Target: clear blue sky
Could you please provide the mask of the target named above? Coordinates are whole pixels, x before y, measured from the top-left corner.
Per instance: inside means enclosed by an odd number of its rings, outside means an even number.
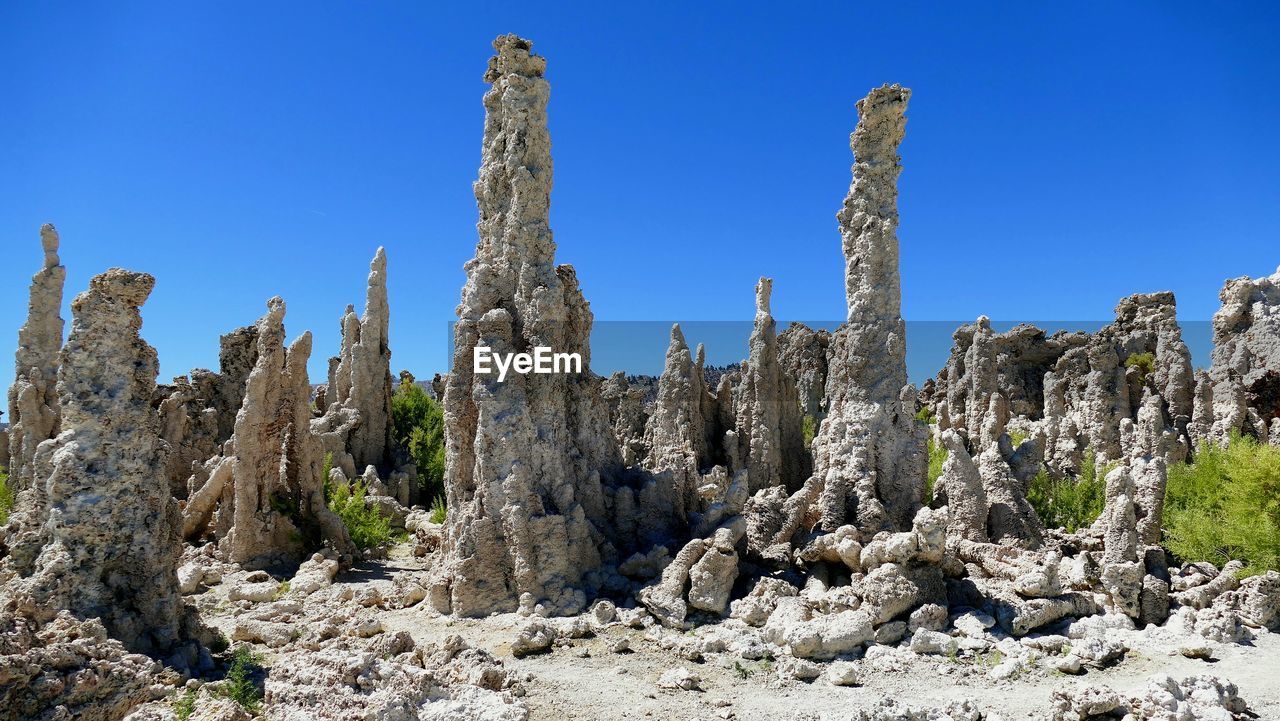
[[[1280,7],[1272,3],[799,3],[784,9],[751,3],[588,3],[544,13],[540,2],[464,11],[420,3],[3,3],[0,26],[0,334],[11,348],[24,315],[29,276],[39,266],[38,225],[53,221],[62,232],[69,302],[94,274],[114,265],[152,272],[159,283],[144,312],[144,335],[161,352],[162,380],[196,366],[216,366],[217,335],[258,318],[271,294],[286,298],[288,333],[315,332],[314,380],[337,348],[339,316],[347,303],[362,304],[367,264],[378,244],[387,246],[390,265],[393,365],[423,375],[445,368],[447,331],[476,239],[472,184],[479,161],[484,68],[493,35],[516,31],[548,57],[556,180],[552,218],[561,262],[573,263],[599,320],[751,320],[755,278],[772,275],[776,317],[838,320],[843,314],[842,262],[834,217],[849,184],[854,102],[879,83],[898,82],[913,88],[901,186],[904,313],[909,320],[1027,319],[1107,320],[1118,297],[1138,291],[1174,290],[1184,319],[1209,319],[1225,277],[1271,274],[1280,260]],[[744,349],[713,349],[713,361],[741,356]]]

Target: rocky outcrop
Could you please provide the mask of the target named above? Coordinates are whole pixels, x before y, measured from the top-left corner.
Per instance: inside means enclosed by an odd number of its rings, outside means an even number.
[[[802,415],[813,419],[815,430],[826,413],[825,386],[828,372],[827,357],[831,333],[822,329],[814,330],[801,323],[792,322],[778,337],[778,353],[779,363],[795,383]]]
[[[22,609],[0,608],[0,715],[10,719],[75,719],[79,721],[119,721],[133,709],[150,699],[152,686],[157,683],[160,664],[141,654],[131,653],[117,640],[110,638],[99,619],[82,620],[63,610],[44,622],[23,614]]]
[[[1145,689],[1131,695],[1122,695],[1106,686],[1087,686],[1069,691],[1054,691],[1051,721],[1088,721],[1094,719],[1122,719],[1136,721],[1163,721],[1167,719],[1212,719],[1224,721],[1242,721],[1258,717],[1251,712],[1234,684],[1210,675],[1193,676],[1177,681],[1165,674],[1155,674],[1149,678]]]
[[[553,173],[545,111],[549,93],[544,59],[532,53],[529,41],[507,34],[498,38],[484,80],[492,86],[483,99],[486,113],[480,174],[474,188],[480,213],[476,257],[466,264],[467,277],[454,330],[454,357],[445,392],[447,521],[430,597],[437,610],[469,617],[516,609],[522,593],[560,614],[577,612],[604,582],[601,571],[613,550],[604,487],[620,463],[598,379],[588,373],[591,314],[572,267],[554,265],[555,244],[547,221]],[[498,383],[497,373],[473,373],[473,350],[484,345],[498,353],[527,352],[538,346],[581,355],[583,373],[513,375]]]
[[[776,486],[783,486],[792,491],[797,490],[811,471],[809,453],[803,444],[801,410],[794,381],[780,362],[776,325],[770,311],[771,279],[762,277],[756,285],[756,311],[754,327],[750,339],[750,351],[735,404],[737,413],[736,430],[740,449],[737,455],[748,472],[749,487],[752,492]]]
[[[361,421],[352,431],[349,441],[350,452],[358,469],[371,465],[384,469],[389,468],[392,443],[390,419],[391,413],[392,379],[390,368],[391,353],[388,344],[389,308],[387,296],[387,262],[384,249],[379,247],[371,264],[364,314],[357,323],[344,323],[343,356],[342,363],[349,368],[349,397],[340,399],[359,412]],[[355,336],[353,340],[348,339],[348,332]]]
[[[1145,388],[1159,395],[1164,416],[1186,446],[1187,429],[1194,413],[1196,390],[1189,351],[1181,336],[1173,294],[1165,292],[1129,296],[1116,305],[1116,320],[1093,334],[1061,331],[1050,335],[1032,325],[1022,324],[1005,333],[995,334],[985,317],[956,331],[948,363],[921,398],[933,410],[940,429],[955,428],[967,434],[970,444],[980,437],[980,428],[992,394],[999,390],[1007,399],[1012,417],[1038,423],[1044,434],[1043,458],[1048,470],[1056,476],[1075,475],[1081,470],[1086,450],[1091,449],[1100,463],[1121,460],[1120,427],[1122,420],[1136,421]]]
[[[941,432],[940,441],[947,454],[941,474],[934,486],[934,503],[936,507],[947,506],[950,510],[947,536],[975,542],[986,542],[990,540],[987,529],[987,520],[990,509],[980,473],[961,437],[955,430],[949,429]]]
[[[176,377],[171,385],[158,387],[156,400],[162,437],[170,448],[166,466],[166,472],[174,497],[184,500],[193,488],[193,475],[200,476],[199,466],[219,454],[223,445],[233,434],[235,420],[244,396],[245,385],[257,359],[257,328],[251,325],[222,335],[220,341],[220,371],[216,373],[202,368],[193,369],[189,375]]]
[[[1120,437],[1121,420],[1136,420],[1145,389],[1150,389],[1162,398],[1162,412],[1182,437],[1193,415],[1194,385],[1189,349],[1182,340],[1173,293],[1163,293],[1138,294],[1122,299],[1116,308],[1116,320],[1091,336],[1086,346],[1068,351],[1056,365],[1053,373],[1063,382],[1067,413],[1073,417],[1083,444],[1093,450],[1099,464],[1123,459]],[[1046,448],[1046,457],[1056,457],[1062,454],[1056,447]]]
[[[924,426],[914,421],[915,391],[907,388],[905,357],[905,324],[901,317],[898,243],[897,180],[901,167],[897,149],[905,132],[905,111],[910,91],[897,85],[880,87],[858,103],[859,121],[850,141],[854,155],[853,180],[843,208],[838,214],[846,265],[847,322],[832,335],[826,391],[828,413],[813,443],[814,474],[822,486],[819,503],[821,528],[831,531],[850,521],[868,532],[909,528],[922,499],[926,461]]]
[[[347,557],[354,549],[341,521],[325,507],[322,472],[324,454],[319,438],[311,431],[310,386],[305,367],[311,351],[311,334],[306,332],[285,349],[285,302],[277,297],[268,301],[268,313],[256,323],[257,361],[247,381],[244,400],[237,416],[228,456],[209,460],[193,479],[192,494],[184,511],[183,532],[189,539],[208,534],[217,539],[224,558],[252,569],[299,558],[323,541]]]
[[[654,475],[654,484],[641,490],[640,502],[643,512],[638,514],[644,534],[654,542],[660,542],[673,532],[672,524],[688,526],[691,514],[698,509],[698,490],[701,484],[701,471],[709,466],[709,456],[705,441],[702,395],[706,393],[680,326],[676,324],[672,328],[664,371],[659,382],[658,396],[646,426],[644,440],[646,449],[645,468]]]
[[[1035,419],[1046,413],[1048,389],[1046,375],[1067,351],[1084,345],[1089,337],[1085,333],[1059,332],[1049,335],[1031,324],[1021,324],[1004,333],[995,333],[985,315],[974,323],[963,325],[954,332],[952,349],[947,363],[930,386],[931,392],[925,394],[924,403],[932,408],[941,428],[955,428],[968,431],[975,438],[992,393],[998,388],[1007,398],[1013,415]]]
[[[80,619],[100,618],[111,635],[135,651],[161,653],[171,651],[183,638],[182,611],[176,572],[181,551],[180,516],[164,475],[165,449],[151,405],[158,365],[155,350],[138,336],[142,323],[139,309],[155,285],[152,276],[114,268],[92,279],[88,290],[74,298],[71,334],[59,357],[58,394],[62,430],[56,438],[39,446],[34,471],[47,493],[48,520],[14,544],[1,572],[5,594],[42,624],[64,609]]]
[[[634,465],[644,460],[647,450],[644,437],[649,415],[644,403],[645,393],[643,389],[632,387],[628,381],[625,373],[619,371],[610,376],[602,386],[602,397],[608,406],[610,419],[618,445],[621,451],[623,465]]]
[[[43,266],[32,278],[27,320],[19,331],[15,362],[16,378],[8,393],[9,415],[8,442],[9,454],[0,459],[8,469],[10,489],[16,493],[32,487],[34,478],[34,459],[39,443],[56,436],[59,426],[59,407],[56,389],[59,350],[62,345],[63,321],[60,314],[66,270],[58,258],[59,236],[53,225],[45,224],[40,229],[44,258]]]
[[[1211,406],[1213,419],[1209,439],[1225,444],[1233,431],[1280,445],[1280,304],[1280,270],[1273,276],[1256,279],[1242,277],[1227,281],[1220,293],[1221,307],[1213,316],[1214,347],[1209,375],[1211,386],[1202,390],[1203,398],[1199,407]],[[1196,415],[1207,415],[1207,410]]]
[[[342,338],[339,356],[329,359],[328,383],[317,395],[316,402],[324,415],[311,421],[313,432],[320,438],[325,454],[331,454],[334,467],[342,470],[344,477],[351,478],[364,474],[371,465],[385,476],[394,475],[392,454],[391,401],[393,387],[388,343],[389,311],[387,296],[387,265],[385,251],[380,247],[370,265],[364,317],[357,316],[353,305],[347,306],[340,323]],[[409,483],[396,483],[395,496],[403,503],[409,503]]]

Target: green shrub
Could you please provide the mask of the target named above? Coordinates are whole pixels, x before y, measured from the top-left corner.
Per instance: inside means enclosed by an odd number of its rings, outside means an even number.
[[[422,388],[414,384],[401,383],[392,398],[392,434],[394,442],[410,455],[418,470],[419,484],[427,497],[434,497],[442,493],[445,467],[444,432],[444,417],[441,405],[429,397]]]
[[[437,495],[433,501],[429,518],[430,522],[437,524],[441,524],[445,521],[446,515],[446,505],[444,497]]]
[[[0,470],[0,525],[6,523],[14,503],[13,495],[7,483],[8,479],[8,474]]]
[[[327,503],[330,509],[341,518],[353,542],[361,549],[371,548],[383,545],[391,541],[393,537],[389,519],[385,517],[374,507],[365,504],[366,489],[362,480],[358,479],[348,486],[330,486],[327,499]]]
[[[1192,464],[1178,464],[1169,469],[1164,512],[1164,530],[1167,548],[1184,561],[1210,561],[1220,565],[1230,560],[1243,561],[1246,576],[1280,568],[1280,449],[1246,437],[1233,436],[1225,449],[1216,445],[1201,446]]]
[[[174,702],[173,710],[178,721],[188,721],[194,713],[197,694],[194,688],[186,691],[178,700]]]
[[[327,452],[324,457],[322,469],[322,480],[326,498],[327,500],[330,490],[330,476],[333,466],[333,456],[332,452]]]
[[[229,642],[226,636],[219,631],[215,631],[213,639],[209,644],[209,650],[214,653],[223,653],[229,646]]]
[[[262,693],[253,677],[262,670],[261,657],[251,651],[249,647],[241,645],[233,651],[232,661],[226,675],[226,685],[219,691],[222,696],[235,702],[251,714],[258,714],[262,699]]]
[[[811,448],[813,440],[816,434],[817,423],[815,418],[806,414],[802,421],[802,430],[803,444],[806,449]]]
[[[917,420],[925,423],[931,425],[936,422],[935,416],[932,409],[928,406],[922,406],[916,413],[914,417]]]
[[[1140,380],[1144,383],[1155,371],[1155,356],[1151,353],[1136,353],[1130,355],[1124,362],[1125,368],[1138,368]]]
[[[273,595],[273,600],[278,600],[287,595],[290,589],[291,585],[289,580],[285,580],[279,585]]]
[[[942,475],[943,467],[948,455],[948,450],[935,442],[931,434],[927,441],[928,467],[924,499],[926,505],[931,503],[933,496],[933,488],[938,478]]]
[[[1105,504],[1105,476],[1111,466],[1098,470],[1093,451],[1086,451],[1084,462],[1077,477],[1053,478],[1043,469],[1030,481],[1027,498],[1047,528],[1063,528],[1072,533],[1092,524],[1102,512]]]

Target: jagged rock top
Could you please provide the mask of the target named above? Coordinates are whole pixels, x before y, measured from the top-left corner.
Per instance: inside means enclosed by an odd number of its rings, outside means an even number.
[[[54,226],[46,223],[41,226],[40,231],[42,246],[45,255],[44,262],[44,266],[45,270],[60,266],[60,259],[58,253],[60,241],[59,236]]]
[[[91,279],[90,288],[104,297],[131,307],[140,307],[149,296],[155,286],[155,278],[147,273],[130,271],[119,268],[113,268]],[[76,304],[87,302],[91,298],[81,295],[73,303],[73,311]]]
[[[883,236],[895,235],[898,222],[896,181],[902,169],[898,148],[905,135],[905,113],[911,90],[896,84],[879,87],[856,103],[859,121],[850,139],[854,158],[852,184],[843,208],[838,214],[843,236],[843,249],[846,260],[846,291],[849,322],[873,322],[899,317],[901,300],[897,242],[883,242]]]
[[[536,78],[542,77],[546,69],[546,59],[533,54],[531,49],[533,44],[530,40],[522,38],[512,33],[496,37],[492,44],[497,54],[490,58],[488,67],[483,77],[484,82],[493,84],[503,75],[513,74]]]

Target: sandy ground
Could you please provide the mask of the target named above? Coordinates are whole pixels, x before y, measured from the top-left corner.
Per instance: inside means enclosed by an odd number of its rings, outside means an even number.
[[[1131,651],[1115,666],[1072,677],[1048,668],[1037,668],[1005,680],[990,679],[988,666],[978,661],[893,653],[892,662],[864,661],[861,687],[835,687],[822,678],[809,683],[780,679],[770,661],[749,661],[730,654],[709,654],[698,664],[661,647],[650,632],[613,625],[594,638],[570,640],[547,654],[516,659],[510,654],[510,642],[526,619],[513,613],[474,621],[434,617],[421,605],[381,613],[385,631],[408,631],[420,645],[439,641],[451,634],[459,634],[470,644],[488,650],[513,669],[528,676],[526,700],[533,721],[606,721],[618,719],[660,719],[664,721],[842,719],[889,696],[916,706],[934,706],[957,699],[973,699],[984,712],[997,712],[1005,719],[1047,719],[1053,690],[1103,683],[1122,693],[1141,691],[1150,675],[1164,673],[1179,678],[1206,673],[1234,682],[1258,718],[1280,721],[1280,634],[1262,632],[1251,645],[1211,644],[1215,657],[1210,661],[1186,658],[1162,644],[1130,639]],[[371,564],[339,576],[337,583],[380,586],[389,591],[395,574],[421,572],[421,561],[394,557],[390,560]],[[702,692],[658,689],[658,676],[672,667],[684,667],[701,677]],[[623,654],[610,652],[610,643],[625,635],[634,652]],[[219,626],[228,626],[231,621],[215,611],[206,619]]]

